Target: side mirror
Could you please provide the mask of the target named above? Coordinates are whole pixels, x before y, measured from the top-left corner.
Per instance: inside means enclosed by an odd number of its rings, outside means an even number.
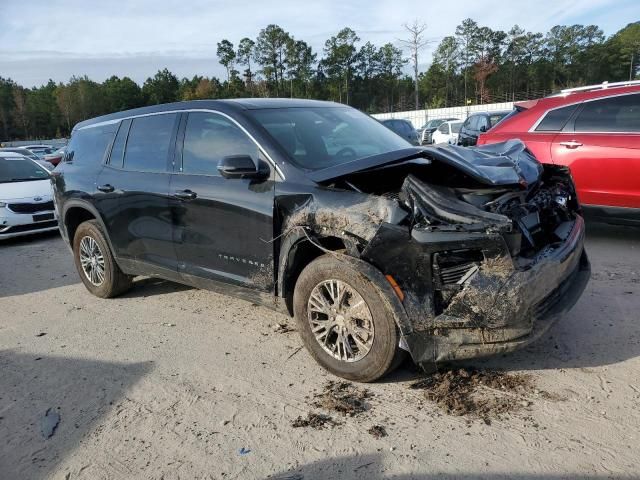
[[[270,169],[259,160],[258,167],[256,165],[251,157],[247,155],[233,155],[231,156],[223,157],[220,161],[217,168],[221,175],[226,178],[240,178],[259,179],[267,177]]]
[[[479,130],[480,132],[484,133],[488,130],[487,129],[486,125],[482,125]]]

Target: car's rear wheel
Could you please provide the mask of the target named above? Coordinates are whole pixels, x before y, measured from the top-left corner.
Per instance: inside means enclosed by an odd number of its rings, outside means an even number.
[[[133,277],[123,274],[114,259],[105,237],[98,224],[95,220],[88,220],[79,225],[74,235],[73,244],[74,261],[80,277],[86,288],[93,294],[102,298],[109,298],[119,295],[130,288]]]
[[[301,273],[295,286],[293,306],[298,329],[306,347],[317,362],[333,374],[351,380],[362,382],[373,381],[392,371],[399,363],[402,353],[398,346],[399,333],[393,317],[381,295],[362,272],[329,254],[314,260]]]

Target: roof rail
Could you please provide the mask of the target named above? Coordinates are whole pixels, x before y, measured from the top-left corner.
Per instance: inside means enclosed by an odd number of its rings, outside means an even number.
[[[618,87],[636,85],[640,85],[640,80],[635,80],[631,81],[627,81],[608,83],[610,82],[606,81],[600,84],[588,86],[579,87],[566,89],[561,90],[561,93],[570,93],[586,91],[602,89],[605,89],[613,87]]]

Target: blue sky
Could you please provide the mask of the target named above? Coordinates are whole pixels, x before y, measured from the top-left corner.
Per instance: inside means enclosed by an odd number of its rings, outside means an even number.
[[[457,24],[468,17],[494,29],[508,29],[515,24],[532,31],[545,31],[555,24],[590,23],[599,25],[608,35],[631,22],[640,20],[640,0],[457,0],[449,2],[404,0],[330,0],[313,2],[296,0],[230,1],[208,0],[140,0],[128,2],[121,0],[0,0],[0,76],[9,77],[26,86],[40,85],[48,80],[66,81],[73,75],[86,75],[100,82],[112,74],[130,77],[140,83],[159,69],[167,67],[181,77],[195,74],[225,76],[215,54],[217,42],[225,37],[235,43],[244,36],[255,38],[260,29],[270,23],[277,23],[296,37],[309,42],[319,54],[325,40],[344,26],[352,27],[364,42],[368,40],[378,44],[393,42],[404,36],[402,24],[416,19],[428,25],[427,36],[435,42],[421,54],[424,67],[430,62],[432,49],[442,37],[453,33]]]

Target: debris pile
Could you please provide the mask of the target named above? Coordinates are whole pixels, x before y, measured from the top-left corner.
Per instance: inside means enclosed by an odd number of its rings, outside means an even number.
[[[368,433],[374,437],[374,438],[379,439],[387,436],[387,433],[385,427],[380,425],[373,425],[368,431]]]
[[[487,424],[490,417],[499,417],[523,407],[531,405],[532,402],[526,399],[527,395],[534,392],[531,377],[527,375],[470,369],[459,369],[435,373],[424,379],[412,384],[409,388],[424,390],[427,399],[434,402],[448,414],[459,416],[471,416],[484,419]]]
[[[321,429],[325,427],[325,425],[332,426],[330,427],[340,425],[340,423],[335,421],[332,417],[327,415],[314,413],[309,412],[306,418],[299,416],[291,424],[293,428],[310,427],[316,429]]]
[[[368,410],[369,406],[366,400],[373,396],[367,389],[357,387],[350,382],[338,381],[329,381],[325,386],[323,392],[315,395],[316,400],[313,406],[340,413],[346,416],[353,416]]]

